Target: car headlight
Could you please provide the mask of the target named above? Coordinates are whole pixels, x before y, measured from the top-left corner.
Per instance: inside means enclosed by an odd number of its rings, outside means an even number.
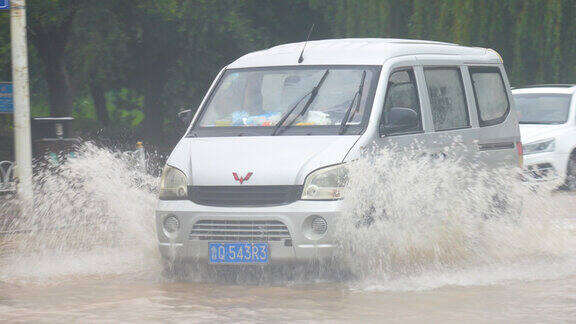
[[[348,179],[348,172],[345,164],[340,164],[333,166],[327,167],[311,172],[306,178],[302,194],[301,199],[306,200],[337,200],[343,198],[343,191]]]
[[[163,200],[181,200],[187,198],[187,180],[185,175],[183,172],[176,168],[166,165],[163,171],[160,183],[159,198]]]
[[[526,155],[530,154],[546,152],[550,152],[554,151],[555,147],[555,140],[553,139],[545,139],[547,140],[543,140],[523,145],[523,154]]]

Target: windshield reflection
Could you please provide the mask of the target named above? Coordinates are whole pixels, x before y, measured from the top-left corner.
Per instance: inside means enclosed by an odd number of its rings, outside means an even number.
[[[296,127],[331,128],[337,132],[348,109],[359,91],[359,83],[364,94],[354,106],[354,114],[350,114],[347,124],[350,126],[363,124],[367,119],[371,102],[378,74],[377,67],[353,66],[335,67],[319,66],[317,67],[286,67],[259,69],[239,69],[226,71],[195,125],[193,130],[242,128],[248,127],[252,130],[267,129],[268,134],[283,120],[288,120],[283,126],[292,128]]]

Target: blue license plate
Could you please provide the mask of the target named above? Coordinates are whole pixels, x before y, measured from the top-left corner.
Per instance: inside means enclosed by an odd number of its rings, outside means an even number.
[[[257,263],[267,263],[269,258],[268,245],[267,243],[209,243],[209,257],[210,263],[238,263],[242,264]]]

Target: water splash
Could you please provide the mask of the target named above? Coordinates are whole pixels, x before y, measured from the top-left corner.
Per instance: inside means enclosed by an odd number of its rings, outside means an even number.
[[[220,274],[204,267],[192,267],[187,279],[197,281],[266,284],[317,282],[344,280],[359,289],[390,290],[431,289],[447,285],[475,285],[496,284],[511,280],[551,279],[576,274],[575,234],[565,226],[570,209],[558,205],[553,182],[532,185],[519,181],[518,170],[485,170],[453,160],[436,161],[424,158],[415,152],[381,151],[350,164],[350,182],[345,202],[345,212],[337,227],[336,237],[339,244],[337,264],[322,265],[318,268],[298,267],[287,269],[242,268]],[[154,210],[158,178],[141,171],[130,157],[85,143],[78,151],[78,157],[57,165],[45,164],[35,178],[36,192],[35,212],[32,217],[18,218],[7,227],[13,234],[0,236],[0,282],[19,283],[37,282],[51,284],[80,277],[121,275],[127,279],[146,278],[160,279],[162,271],[154,224]],[[0,202],[2,212],[18,208],[16,200]],[[333,268],[346,269],[334,274]]]
[[[12,234],[3,235],[0,239],[10,246],[0,260],[0,281],[53,281],[76,276],[132,273],[141,275],[159,267],[154,222],[155,191],[159,179],[145,173],[137,167],[137,162],[129,156],[120,154],[89,144],[85,144],[78,149],[76,158],[67,159],[61,163],[47,162],[38,168],[39,172],[35,176],[35,197],[34,214],[13,219],[6,230]],[[2,210],[17,209],[18,201],[8,200],[3,203]]]
[[[434,288],[445,285],[470,285],[494,283],[509,280],[532,280],[576,274],[576,238],[573,232],[565,227],[566,211],[557,205],[553,190],[558,184],[554,181],[532,184],[520,180],[519,170],[504,169],[485,169],[455,160],[436,161],[424,158],[412,151],[380,151],[350,165],[350,183],[345,202],[345,215],[338,224],[336,236],[340,246],[339,256],[356,277],[357,286],[372,289],[412,290]]]

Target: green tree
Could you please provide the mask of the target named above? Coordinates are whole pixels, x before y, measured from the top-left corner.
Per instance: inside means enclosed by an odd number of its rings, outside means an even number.
[[[72,30],[74,18],[80,6],[80,0],[53,0],[49,1],[41,0],[29,0],[28,5],[28,36],[35,48],[43,64],[44,71],[49,97],[51,115],[56,116],[69,116],[73,109],[73,90],[66,62],[68,43]]]
[[[106,93],[122,88],[126,67],[129,63],[126,45],[128,37],[123,27],[120,16],[116,14],[120,3],[113,0],[100,0],[84,4],[78,12],[76,22],[70,42],[74,45],[74,52],[70,59],[75,83],[85,85],[85,86],[77,90],[77,96],[91,97],[96,118],[104,126],[108,125],[110,118],[108,113]]]
[[[35,110],[49,105],[51,115],[59,116],[92,110],[87,116],[109,127],[133,127],[148,139],[162,140],[175,134],[173,123],[178,109],[196,109],[205,92],[219,69],[245,53],[283,43],[303,41],[313,22],[316,27],[311,39],[346,37],[381,37],[426,39],[493,48],[501,54],[513,85],[520,86],[530,83],[575,83],[576,76],[576,0],[362,0],[299,0],[287,1],[265,0],[121,0],[28,0],[30,55],[31,97]],[[10,80],[9,14],[0,13],[0,78]],[[127,114],[140,116],[131,122],[122,124],[115,120]]]

